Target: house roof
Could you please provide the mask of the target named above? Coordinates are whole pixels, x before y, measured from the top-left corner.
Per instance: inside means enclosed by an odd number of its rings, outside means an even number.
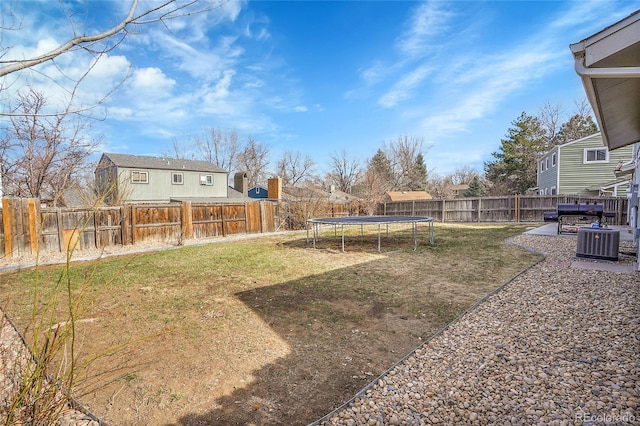
[[[343,202],[348,202],[358,200],[358,197],[339,190],[326,191],[318,187],[309,185],[304,187],[285,186],[282,191],[286,198],[309,199],[325,199],[330,202],[338,203]]]
[[[625,185],[630,183],[630,179],[617,179],[615,180],[614,180],[587,187],[588,190],[591,191],[604,190],[611,189],[618,186]]]
[[[463,191],[468,189],[469,188],[469,184],[458,184],[456,185],[452,185],[451,188],[452,190],[457,191]]]
[[[214,173],[229,173],[225,170],[209,162],[203,161],[180,159],[135,155],[111,153],[103,153],[102,157],[109,160],[118,167],[169,170],[179,170]]]
[[[587,38],[570,46],[575,62],[575,70],[580,77],[602,133],[606,145],[611,149],[623,147],[640,141],[640,68],[640,9],[622,20]]]
[[[430,194],[425,191],[388,191],[386,194],[391,201],[402,201],[425,200],[431,199],[433,198]]]

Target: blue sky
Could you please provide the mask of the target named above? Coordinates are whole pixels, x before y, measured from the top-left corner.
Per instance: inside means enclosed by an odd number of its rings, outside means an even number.
[[[94,115],[104,118],[93,123],[93,131],[102,138],[102,151],[158,156],[171,151],[174,140],[188,148],[211,127],[238,132],[242,141],[251,136],[269,147],[273,164],[286,149],[308,155],[316,162],[319,174],[329,169],[329,155],[342,152],[364,163],[383,144],[403,135],[424,139],[426,166],[431,173],[447,174],[464,165],[483,171],[483,161],[491,160],[509,126],[524,111],[535,115],[545,102],[563,105],[566,115],[575,111],[574,102],[585,98],[568,46],[625,17],[639,7],[636,1],[438,1],[424,2],[402,1],[227,1],[211,12],[172,22],[168,29],[158,25],[141,28],[101,59],[83,85],[80,98],[88,105],[122,82],[121,86]],[[12,31],[1,43],[14,55],[29,55],[65,41],[71,33],[68,22],[55,1],[23,1],[11,4],[14,12],[22,17],[24,31]],[[27,82],[49,92],[52,101],[65,93],[43,75],[58,75],[56,69],[77,76],[90,62],[90,57],[76,52],[39,67],[37,71],[11,76],[11,89],[3,91],[3,109],[9,104],[11,92]],[[70,9],[89,15],[90,29],[103,28],[126,13],[126,1],[89,2],[89,6],[70,2]]]

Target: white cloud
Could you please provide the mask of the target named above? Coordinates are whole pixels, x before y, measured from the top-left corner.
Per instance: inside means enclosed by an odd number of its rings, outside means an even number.
[[[308,110],[309,109],[305,106],[297,106],[293,108],[294,113],[295,112],[307,112]]]
[[[441,74],[438,79],[442,93],[448,94],[447,99],[458,99],[448,103],[423,119],[422,125],[425,131],[441,135],[468,131],[468,125],[471,121],[483,118],[494,112],[508,101],[511,96],[521,92],[537,80],[546,76],[560,68],[571,68],[571,60],[566,39],[566,28],[561,27],[577,23],[573,18],[574,10],[568,10],[550,20],[549,24],[519,43],[516,47],[509,50],[491,54],[480,51],[473,52],[473,56],[457,57],[452,61],[454,65],[449,66],[445,63]]]
[[[229,94],[229,88],[231,85],[232,79],[236,72],[232,70],[225,70],[222,76],[215,85],[212,92],[211,91],[211,96],[218,98],[226,98]]]
[[[412,91],[432,72],[432,67],[428,66],[420,66],[407,74],[399,81],[393,85],[392,89],[383,95],[378,102],[381,106],[388,108],[396,106],[400,102],[412,96]]]
[[[415,10],[408,23],[408,28],[399,39],[397,42],[398,49],[403,53],[412,57],[420,56],[429,51],[431,43],[434,38],[447,31],[449,25],[449,21],[454,17],[453,13],[445,8],[446,2],[429,1],[418,6]]]
[[[107,107],[107,113],[109,118],[120,120],[124,120],[129,118],[133,116],[133,109],[126,107],[117,107]]]
[[[172,89],[175,85],[176,81],[166,76],[161,69],[154,67],[148,67],[135,70],[132,76],[130,86],[131,90],[135,92],[136,96],[145,98],[152,97],[165,97],[170,95]]]

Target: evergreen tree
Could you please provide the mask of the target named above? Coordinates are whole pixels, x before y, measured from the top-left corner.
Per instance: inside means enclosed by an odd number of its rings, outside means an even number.
[[[485,195],[484,187],[477,176],[474,176],[469,185],[468,189],[464,192],[463,197],[481,197]]]
[[[589,136],[598,132],[598,127],[590,115],[575,114],[566,122],[562,124],[557,138],[557,144],[562,144]]]
[[[391,162],[383,150],[379,148],[376,153],[371,159],[368,165],[367,171],[375,174],[377,179],[381,182],[381,187],[386,187],[385,191],[390,190],[392,185],[393,179],[393,171],[392,167]]]
[[[494,161],[485,162],[485,175],[488,181],[494,184],[496,188],[501,188],[501,193],[523,193],[528,189],[537,185],[537,160],[546,149],[546,135],[539,119],[528,115],[524,111],[516,120],[512,122],[512,126],[508,131],[506,138],[501,140],[501,146],[499,151],[491,153],[495,157]]]
[[[407,189],[414,191],[425,191],[427,184],[427,170],[423,155],[422,153],[418,153],[415,159],[415,163],[409,173],[409,188]]]

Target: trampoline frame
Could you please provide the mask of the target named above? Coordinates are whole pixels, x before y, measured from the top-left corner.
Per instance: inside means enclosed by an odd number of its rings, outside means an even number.
[[[319,229],[320,225],[334,225],[334,235],[337,236],[337,227],[340,226],[341,230],[342,252],[345,253],[345,241],[344,226],[361,225],[361,235],[364,235],[364,225],[377,225],[378,229],[378,252],[381,253],[381,226],[386,224],[386,230],[387,236],[389,231],[389,224],[411,223],[412,227],[412,231],[414,242],[414,252],[417,248],[418,240],[418,232],[417,227],[419,223],[428,223],[428,227],[429,241],[430,245],[434,245],[434,237],[433,218],[424,216],[348,216],[348,217],[314,218],[307,220],[307,234],[306,241],[308,245],[310,240],[309,233],[310,224],[313,231],[313,248],[316,249],[316,242],[319,238]]]

